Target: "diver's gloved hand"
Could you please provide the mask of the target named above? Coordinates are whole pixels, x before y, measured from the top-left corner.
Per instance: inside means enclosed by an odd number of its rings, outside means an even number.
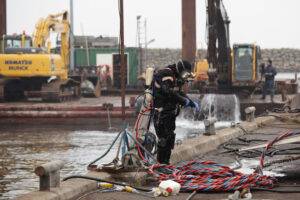
[[[184,106],[185,108],[190,106],[190,102],[192,102],[187,98],[185,98],[185,105]]]
[[[185,102],[185,106],[183,107],[188,107],[195,108],[196,112],[200,111],[200,108],[198,103],[191,100],[187,98],[186,98]]]
[[[200,107],[198,103],[193,101],[191,101],[191,105],[192,103],[191,107],[195,109],[196,112],[199,112],[200,111]]]

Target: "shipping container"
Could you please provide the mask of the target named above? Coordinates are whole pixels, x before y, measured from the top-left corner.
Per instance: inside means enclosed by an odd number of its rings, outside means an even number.
[[[120,85],[119,80],[120,82],[120,72],[119,55],[118,57],[119,52],[119,48],[89,48],[88,51],[84,48],[75,48],[74,51],[75,67],[89,66],[87,65],[94,66],[103,66],[107,67],[110,72],[111,78],[115,87],[119,87]],[[138,49],[131,47],[125,49],[126,58],[127,62],[126,69],[127,73],[126,74],[126,79],[127,87],[132,87],[136,86],[137,82],[138,70]],[[89,60],[86,58],[89,57]]]

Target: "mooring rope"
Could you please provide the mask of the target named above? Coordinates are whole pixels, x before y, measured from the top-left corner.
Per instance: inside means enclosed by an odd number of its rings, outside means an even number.
[[[151,166],[148,172],[155,177],[160,181],[167,180],[173,180],[181,184],[181,192],[189,192],[193,191],[204,192],[219,192],[240,190],[240,189],[256,187],[273,188],[275,183],[277,182],[276,178],[271,177],[262,175],[255,173],[247,175],[233,170],[230,167],[223,165],[210,161],[205,161],[193,160],[181,166],[165,165],[156,164]]]
[[[193,160],[183,165],[178,166],[168,165],[163,165],[157,164],[150,167],[148,172],[155,177],[160,181],[167,180],[171,179],[181,184],[181,191],[184,192],[193,191],[212,192],[231,191],[240,190],[246,188],[273,188],[275,183],[277,183],[277,179],[273,177],[263,175],[262,170],[264,166],[264,160],[266,153],[273,145],[279,141],[288,137],[293,136],[300,133],[300,132],[294,132],[289,130],[284,132],[269,142],[262,153],[260,159],[260,163],[254,173],[248,175],[235,171],[227,166],[223,165],[210,161],[205,161]]]
[[[269,142],[262,153],[260,159],[260,163],[256,170],[251,174],[244,174],[240,172],[235,171],[229,167],[224,165],[218,164],[212,161],[207,161],[193,160],[182,165],[177,166],[171,165],[164,165],[158,164],[152,165],[149,169],[148,173],[154,176],[158,181],[169,180],[173,180],[181,184],[181,191],[184,192],[198,191],[199,192],[219,192],[232,191],[239,190],[247,188],[260,188],[269,189],[274,187],[277,182],[276,178],[268,176],[262,174],[262,170],[264,166],[264,159],[267,151],[276,143],[281,140],[294,135],[300,134],[300,132],[295,132],[287,130]]]

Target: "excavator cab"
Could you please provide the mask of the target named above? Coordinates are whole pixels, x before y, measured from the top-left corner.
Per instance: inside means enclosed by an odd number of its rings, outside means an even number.
[[[37,48],[32,46],[33,45],[32,38],[29,36],[25,34],[20,34],[22,35],[13,34],[15,35],[4,35],[1,41],[1,53],[4,54],[19,54],[17,53],[29,54],[46,53],[45,49],[41,48],[42,47]]]
[[[261,59],[260,47],[254,44],[235,44],[233,45],[232,54],[232,85],[235,86],[253,86],[256,82],[258,79],[258,60]]]
[[[2,39],[2,45],[1,49],[3,53],[6,53],[6,50],[12,48],[28,48],[32,47],[32,38],[30,36],[23,34],[19,35],[15,34],[13,35],[4,35]]]

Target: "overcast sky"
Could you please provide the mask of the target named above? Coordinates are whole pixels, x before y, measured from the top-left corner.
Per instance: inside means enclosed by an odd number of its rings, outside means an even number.
[[[280,48],[285,47],[300,48],[300,0],[224,0],[225,5],[231,22],[230,30],[231,38],[231,43],[245,43],[256,42],[263,48]],[[147,19],[148,41],[155,37],[155,42],[151,43],[148,48],[155,47],[181,48],[181,0],[124,0],[125,20],[125,46],[136,46],[136,16],[141,15]],[[95,35],[118,36],[119,28],[118,7],[117,0],[74,0],[74,7],[75,35],[80,34],[84,31],[85,35]],[[7,0],[7,9],[8,33],[20,33],[24,30],[28,33],[33,33],[35,25],[39,18],[65,10],[69,10],[69,0]],[[206,21],[205,12],[205,0],[196,0],[197,6],[197,44],[198,48],[205,47],[205,25]]]

